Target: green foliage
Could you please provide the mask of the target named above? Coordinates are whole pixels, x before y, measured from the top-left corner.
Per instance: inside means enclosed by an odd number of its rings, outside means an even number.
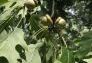
[[[84,33],[84,35],[78,43],[79,43],[79,48],[77,52],[76,51],[76,55],[77,57],[82,59],[86,57],[86,55],[92,51],[92,35],[91,37],[92,31],[91,31],[89,32]]]
[[[92,10],[91,12],[92,1],[88,0],[89,1],[81,0],[58,0],[35,0],[36,7],[34,8],[27,8],[27,6],[23,4],[26,2],[23,0],[0,0],[0,63],[91,63],[92,61],[92,30],[91,28],[92,24],[91,19],[92,21]],[[44,26],[41,22],[41,17],[46,15],[47,13],[51,19],[53,23],[48,24],[48,26]],[[60,26],[55,22],[58,17],[61,17],[66,21],[65,26]],[[85,31],[85,27],[86,29],[88,31]]]
[[[9,1],[7,0],[0,0],[0,5],[5,3]]]
[[[73,52],[68,50],[67,48],[63,47],[62,49],[60,61],[63,63],[74,63],[75,61],[74,62],[74,57]]]

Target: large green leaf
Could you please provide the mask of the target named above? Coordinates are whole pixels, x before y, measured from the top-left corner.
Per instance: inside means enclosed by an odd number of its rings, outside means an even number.
[[[69,51],[67,48],[63,47],[62,48],[61,59],[59,60],[63,63],[74,63],[74,57],[72,51]]]
[[[11,33],[8,37],[8,38],[1,42],[3,43],[0,43],[1,47],[0,45],[0,56],[3,56],[7,58],[9,62],[10,63],[17,63],[16,59],[17,60],[19,58],[20,58],[18,53],[15,49],[15,48],[18,44],[25,48],[26,50],[27,46],[23,38],[23,34],[24,34],[21,29],[15,29],[15,31]]]
[[[92,58],[88,59],[84,59],[84,61],[86,61],[88,63],[92,63]]]
[[[9,63],[20,63],[18,62],[27,63],[41,63],[41,61],[38,51],[40,43],[34,44],[35,45],[31,44],[30,46],[27,46],[26,42],[24,40],[24,34],[22,30],[22,29],[17,28],[11,33],[10,33],[6,39],[0,42],[0,63],[1,63],[4,61],[2,60],[6,58]]]
[[[0,32],[2,32],[5,28],[8,28],[9,25],[12,24],[13,25],[14,24],[14,25],[18,25],[16,23],[18,23],[18,21],[21,21],[21,20],[19,20],[19,15],[18,13],[21,9],[23,9],[23,6],[24,6],[24,1],[21,1],[19,0],[19,1],[17,0],[17,1],[10,1],[2,5],[3,6],[5,7],[4,10],[0,13],[0,27],[2,27],[0,28]],[[21,15],[23,15],[24,17],[25,14],[24,11],[21,11]],[[15,23],[16,20],[16,23]],[[13,24],[12,23],[13,23]]]
[[[2,20],[7,20],[7,19],[9,16],[13,16],[11,15],[12,12],[16,7],[22,7],[23,6],[23,1],[12,1],[2,5],[5,6],[4,12],[0,15],[0,17],[1,18],[0,21],[2,21]],[[15,6],[14,3],[15,3]],[[16,3],[15,2],[16,2]],[[0,23],[1,23],[1,22]]]
[[[78,42],[79,44],[79,48],[76,53],[75,55],[79,58],[81,58],[81,59],[87,55],[88,53],[92,51],[92,31],[84,33],[84,35],[80,41]]]
[[[27,58],[27,62],[30,63],[41,63],[41,59],[38,51],[39,47],[43,44],[42,43],[39,43],[35,44],[31,44],[28,48],[28,52],[26,54]]]

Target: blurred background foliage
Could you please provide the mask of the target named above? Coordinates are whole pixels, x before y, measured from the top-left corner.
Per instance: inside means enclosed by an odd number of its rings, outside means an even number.
[[[90,0],[4,0],[0,0],[0,63],[92,63],[92,17],[92,1]],[[63,26],[61,21],[57,22],[62,19],[63,21]],[[27,2],[28,1],[29,1],[29,3]],[[31,1],[31,4],[30,2]]]

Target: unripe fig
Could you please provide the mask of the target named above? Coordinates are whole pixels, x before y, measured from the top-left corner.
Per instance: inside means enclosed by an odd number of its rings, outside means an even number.
[[[40,16],[41,22],[42,24],[47,26],[48,25],[47,21],[47,17],[46,16],[42,16],[41,18]]]
[[[35,6],[36,8],[36,4],[34,0],[25,0],[25,1],[24,5],[29,9],[33,9]]]
[[[46,26],[47,26],[52,23],[52,21],[51,17],[47,14],[46,15],[41,17],[40,20],[41,18],[41,23]]]
[[[58,17],[55,22],[55,23],[59,25],[64,26],[66,25],[66,21],[61,17]]]
[[[47,20],[50,24],[51,23],[53,22],[51,18],[48,14],[46,14]]]

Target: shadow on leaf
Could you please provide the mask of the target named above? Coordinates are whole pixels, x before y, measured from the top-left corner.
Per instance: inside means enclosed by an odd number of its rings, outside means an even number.
[[[0,63],[9,63],[7,59],[8,58],[6,58],[3,56],[1,56],[0,59]]]
[[[18,46],[17,44],[15,48],[16,50],[19,54],[22,59],[26,60],[25,50],[22,46],[18,44]]]

